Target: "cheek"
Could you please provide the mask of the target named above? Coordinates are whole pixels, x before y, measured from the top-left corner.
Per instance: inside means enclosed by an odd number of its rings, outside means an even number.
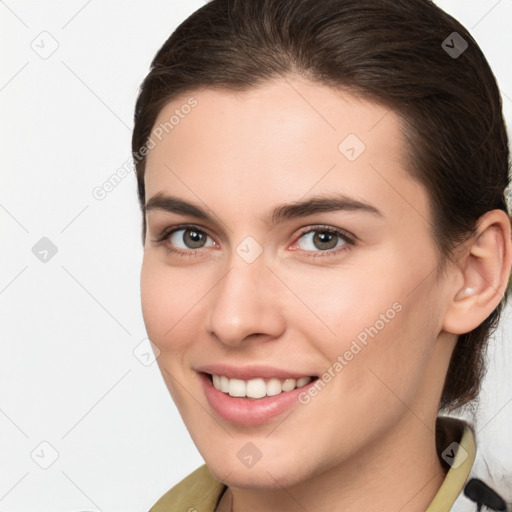
[[[390,309],[388,303],[382,303],[374,312],[382,315],[367,318],[369,323],[354,337],[361,350],[347,367],[346,375],[349,392],[366,395],[366,404],[379,403],[384,406],[401,409],[404,404],[412,404],[427,382],[429,366],[438,331],[438,314],[435,302],[428,292],[423,291],[419,293],[401,296]],[[365,343],[358,343],[362,337]],[[391,295],[390,300],[397,298]]]
[[[403,284],[394,279],[390,268],[374,260],[354,266],[341,266],[331,270],[323,268],[300,273],[290,274],[284,277],[294,292],[294,297],[290,297],[288,310],[294,313],[294,324],[310,331],[310,340],[317,340],[318,344],[338,353],[349,348],[351,340],[358,338],[363,342],[369,335],[367,330],[375,331],[374,326],[380,331],[387,330],[389,324],[394,322],[399,313],[400,305],[404,295],[401,291]],[[296,303],[292,309],[292,300]],[[385,275],[386,279],[381,278]]]
[[[162,350],[179,350],[182,343],[191,338],[190,333],[199,326],[194,320],[194,316],[198,314],[200,301],[202,293],[196,285],[196,280],[192,279],[183,272],[177,272],[156,262],[149,256],[144,256],[141,272],[141,302],[144,321],[149,338]]]
[[[414,266],[398,261],[395,253],[395,259],[383,258],[373,261],[372,272],[364,274],[356,269],[346,269],[342,275],[338,272],[309,280],[309,284],[297,282],[297,289],[304,303],[309,304],[317,320],[311,321],[300,320],[297,312],[296,322],[309,332],[308,337],[329,363],[326,371],[341,377],[334,379],[348,396],[367,397],[367,404],[387,396],[393,398],[392,390],[404,399],[410,399],[420,385],[436,339],[440,314],[435,298],[438,291],[434,284],[427,280],[415,289],[414,284],[427,274],[428,264]]]

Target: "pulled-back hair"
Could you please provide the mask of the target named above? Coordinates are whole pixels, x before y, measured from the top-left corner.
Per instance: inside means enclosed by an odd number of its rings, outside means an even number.
[[[487,211],[497,209],[507,212],[505,190],[509,183],[509,150],[499,91],[491,69],[475,40],[461,24],[428,0],[234,0],[213,0],[196,11],[175,30],[153,58],[150,71],[142,83],[136,104],[132,146],[137,175],[140,206],[145,204],[144,175],[148,141],[158,115],[164,106],[178,96],[206,87],[237,91],[249,90],[276,78],[299,75],[319,84],[341,89],[388,107],[402,119],[404,139],[408,154],[408,173],[426,188],[432,209],[431,233],[440,257],[440,268],[453,257],[454,249],[474,234],[479,218]],[[451,359],[439,407],[450,410],[470,402],[477,397],[485,370],[485,350],[489,336],[496,327],[507,296],[507,293],[488,318],[472,331],[459,337]],[[143,209],[143,239],[146,228]]]

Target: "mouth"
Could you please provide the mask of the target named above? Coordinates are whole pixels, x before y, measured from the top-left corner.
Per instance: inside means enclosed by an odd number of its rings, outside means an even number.
[[[273,377],[258,377],[246,380],[235,378],[230,378],[224,375],[204,373],[210,381],[215,389],[229,396],[239,398],[246,398],[254,400],[262,399],[290,392],[298,388],[301,388],[318,379],[318,376],[313,376],[281,379]]]
[[[319,376],[301,376],[277,378],[269,377],[257,377],[255,373],[247,380],[232,378],[222,375],[200,371],[198,375],[206,398],[213,412],[219,417],[233,424],[246,427],[254,427],[265,424],[273,419],[283,415],[292,408],[303,407],[300,397],[312,386],[317,382]]]

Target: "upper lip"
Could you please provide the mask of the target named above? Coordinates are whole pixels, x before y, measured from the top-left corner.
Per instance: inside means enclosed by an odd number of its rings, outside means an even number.
[[[296,372],[274,367],[254,365],[250,365],[242,367],[222,363],[205,365],[195,368],[197,372],[202,372],[214,375],[225,376],[229,378],[237,378],[243,380],[248,380],[260,377],[267,378],[288,379],[293,378],[297,379],[303,377],[312,377],[313,375],[309,373]]]

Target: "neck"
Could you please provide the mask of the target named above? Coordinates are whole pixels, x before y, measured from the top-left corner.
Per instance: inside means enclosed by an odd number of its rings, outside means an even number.
[[[406,412],[400,423],[373,443],[369,444],[348,460],[336,466],[314,474],[306,481],[302,481],[285,489],[256,489],[230,488],[226,498],[232,502],[231,506],[232,512],[254,512],[264,510],[271,512],[290,512],[300,510],[323,512],[338,510],[346,512],[359,512],[363,509],[367,512],[424,512],[436,494],[446,475],[438,459],[435,444],[435,422],[427,427],[410,412]]]

